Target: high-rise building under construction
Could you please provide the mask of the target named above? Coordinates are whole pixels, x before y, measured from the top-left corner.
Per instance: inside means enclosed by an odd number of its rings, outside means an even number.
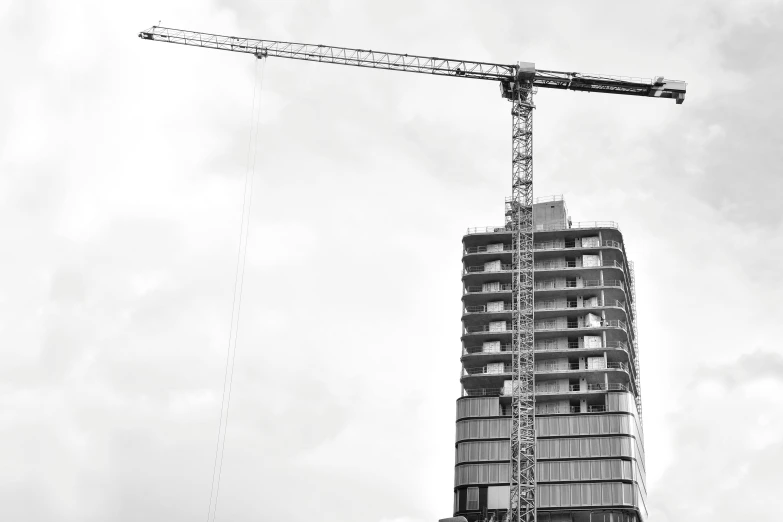
[[[534,316],[537,514],[540,522],[634,522],[646,519],[645,472],[633,272],[619,227],[613,222],[571,223],[562,196],[538,200],[533,209],[534,233]],[[501,520],[509,506],[512,367],[512,232],[503,227],[470,228],[463,239],[462,392],[457,401],[454,513],[470,520]]]

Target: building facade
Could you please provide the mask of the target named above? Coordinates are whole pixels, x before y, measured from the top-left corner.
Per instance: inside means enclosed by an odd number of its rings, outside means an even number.
[[[544,522],[634,522],[646,519],[646,488],[632,266],[627,257],[622,234],[614,222],[570,223],[562,196],[537,201],[534,207],[534,296],[537,489],[538,520]],[[457,402],[454,513],[470,520],[502,520],[509,502],[512,336],[511,293],[512,233],[501,226],[470,229],[463,239],[462,392]]]

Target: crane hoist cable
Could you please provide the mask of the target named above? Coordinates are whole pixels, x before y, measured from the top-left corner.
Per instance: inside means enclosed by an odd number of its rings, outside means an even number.
[[[226,356],[222,397],[209,502],[207,517],[207,521],[216,519],[228,423],[240,320],[249,231],[258,148],[258,135],[261,111],[260,94],[262,90],[266,60],[258,59],[256,65],[253,80],[253,97],[251,107],[250,129],[243,192],[242,210],[233,293],[230,325]],[[258,62],[262,62],[261,68]]]

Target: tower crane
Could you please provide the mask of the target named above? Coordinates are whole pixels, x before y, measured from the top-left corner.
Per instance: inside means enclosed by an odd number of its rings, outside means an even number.
[[[495,81],[499,83],[501,95],[512,103],[512,194],[505,204],[505,227],[512,232],[512,298],[513,302],[512,339],[512,423],[510,439],[511,468],[509,509],[506,516],[508,522],[536,522],[535,389],[534,385],[533,296],[533,158],[532,153],[534,94],[538,88],[545,88],[671,99],[683,104],[686,88],[685,82],[665,79],[659,76],[652,79],[586,74],[539,69],[531,62],[505,64],[385,52],[362,49],[236,37],[154,26],[139,33],[141,39],[251,54],[258,58],[275,57],[335,64],[472,79]]]

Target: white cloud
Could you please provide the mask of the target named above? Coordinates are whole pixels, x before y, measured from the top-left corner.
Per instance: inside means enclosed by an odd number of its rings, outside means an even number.
[[[780,5],[776,2],[668,2],[646,5],[608,3],[497,7],[461,2],[369,4],[362,2],[146,1],[131,3],[0,2],[0,59],[7,65],[0,87],[0,215],[4,270],[0,272],[0,428],[5,438],[0,455],[0,507],[8,520],[192,520],[206,512],[228,330],[255,63],[248,57],[140,41],[136,32],[156,22],[202,30],[511,62],[532,58],[542,67],[650,76],[660,74],[690,81],[686,103],[540,91],[536,116],[536,193],[565,193],[574,220],[619,220],[637,265],[650,508],[661,520],[771,518],[780,457],[779,387],[775,321],[780,218],[778,57]],[[270,59],[265,71],[258,169],[235,379],[218,520],[305,519],[315,510],[328,520],[433,520],[451,513],[454,405],[458,389],[460,239],[466,227],[500,222],[509,173],[508,107],[494,85]],[[726,499],[746,499],[747,513]]]

